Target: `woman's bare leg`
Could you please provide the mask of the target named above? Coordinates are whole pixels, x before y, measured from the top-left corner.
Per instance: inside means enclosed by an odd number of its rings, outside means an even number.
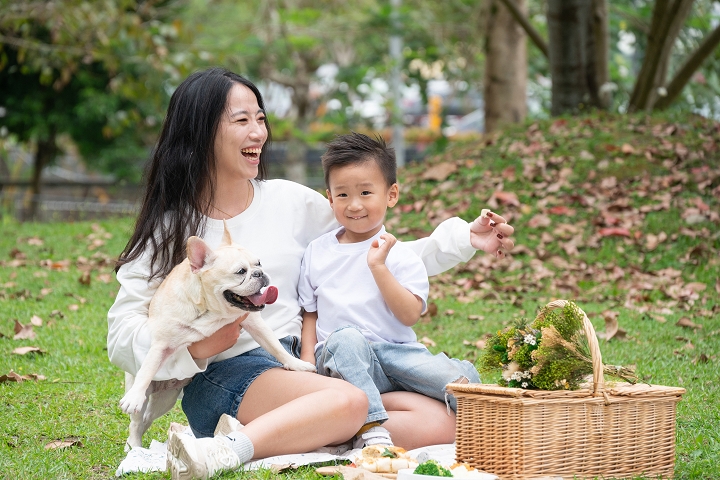
[[[390,418],[381,425],[390,432],[393,443],[408,450],[430,445],[454,443],[455,439],[455,415],[450,409],[450,415],[444,403],[417,393],[398,391],[382,394],[382,401]]]
[[[254,458],[311,451],[320,447],[349,440],[364,423],[368,409],[367,397],[363,391],[342,380],[322,376],[314,373],[288,371],[278,368],[273,368],[261,374],[249,387],[240,405],[237,416],[238,420],[245,425],[242,432],[250,438],[254,447]]]

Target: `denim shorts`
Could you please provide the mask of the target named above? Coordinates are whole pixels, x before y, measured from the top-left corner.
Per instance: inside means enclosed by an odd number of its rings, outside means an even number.
[[[277,361],[273,356],[263,349],[259,347],[235,357],[209,364],[205,371],[195,375],[190,384],[184,387],[182,402],[182,408],[196,437],[212,437],[220,417],[225,413],[235,418],[245,393],[251,384],[259,375],[272,368],[282,368],[282,364]],[[292,355],[299,358],[300,350],[300,342],[298,337],[288,336],[280,339],[281,346]]]
[[[343,379],[364,391],[368,397],[369,407],[366,422],[383,422],[389,418],[381,398],[381,394],[396,391],[404,391],[415,392],[446,403],[448,411],[457,409],[457,401],[453,395],[446,391],[445,386],[464,377],[471,383],[480,383],[479,375],[473,364],[467,361],[447,357],[444,353],[433,354],[421,344],[396,344],[388,342],[372,342],[367,340],[360,329],[355,326],[345,326],[337,329],[328,337],[323,347],[315,352],[318,373],[331,377]]]

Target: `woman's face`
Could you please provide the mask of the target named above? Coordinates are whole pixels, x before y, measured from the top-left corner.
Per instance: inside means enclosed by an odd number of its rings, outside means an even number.
[[[252,91],[244,85],[234,84],[228,94],[226,109],[222,114],[214,144],[214,151],[216,159],[217,180],[238,180],[255,178],[258,174],[258,168],[260,161],[260,154],[268,135],[265,120],[267,114],[259,107],[257,99]]]

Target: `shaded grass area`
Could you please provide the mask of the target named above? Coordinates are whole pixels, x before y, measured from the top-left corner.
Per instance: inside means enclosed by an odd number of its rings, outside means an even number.
[[[437,312],[422,318],[415,329],[433,351],[477,361],[484,337],[520,319],[533,319],[538,308],[557,297],[576,301],[589,316],[598,332],[605,332],[607,312],[614,312],[626,336],[599,342],[606,364],[635,364],[642,381],[687,388],[677,414],[677,457],[675,479],[713,478],[720,469],[720,391],[717,374],[720,349],[719,255],[720,249],[720,128],[698,117],[598,116],[581,119],[563,119],[519,126],[481,142],[453,144],[444,153],[401,171],[402,200],[389,216],[388,230],[406,238],[425,236],[443,219],[454,214],[470,221],[489,205],[507,217],[516,228],[514,253],[500,261],[484,254],[431,280],[431,300]],[[53,224],[19,224],[1,218],[0,259],[0,374],[43,375],[46,380],[0,383],[0,478],[111,478],[122,458],[128,419],[116,406],[123,393],[123,373],[109,363],[105,346],[107,328],[106,315],[118,288],[112,273],[113,261],[128,239],[133,220]],[[308,467],[282,476],[268,471],[226,474],[221,478],[318,478]],[[145,438],[164,441],[170,421],[187,422],[179,407],[155,423]],[[42,319],[42,326],[33,327],[36,339],[13,340],[15,320],[27,326],[34,315]],[[21,346],[37,346],[46,353],[18,355],[12,351]],[[56,439],[75,444],[66,448],[46,449]],[[686,328],[676,324],[683,317],[702,327]],[[136,475],[131,478],[168,478],[158,473]],[[604,235],[612,227],[622,234]],[[429,175],[436,166],[445,170]]]

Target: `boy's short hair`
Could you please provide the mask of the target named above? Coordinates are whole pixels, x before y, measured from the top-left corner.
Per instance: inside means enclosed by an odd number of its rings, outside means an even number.
[[[360,164],[369,161],[375,161],[380,168],[388,187],[397,182],[396,171],[396,160],[394,148],[388,147],[384,139],[378,135],[373,139],[366,135],[355,132],[338,136],[327,145],[327,150],[321,157],[326,187],[330,190],[329,178],[330,172],[335,168],[350,165]]]

